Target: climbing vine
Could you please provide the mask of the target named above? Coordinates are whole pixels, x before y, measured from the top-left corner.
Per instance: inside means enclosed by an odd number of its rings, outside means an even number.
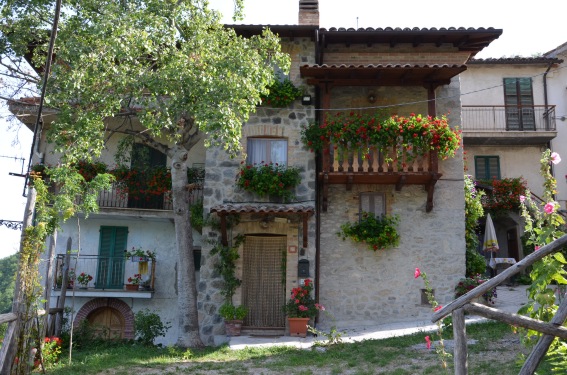
[[[556,192],[556,181],[551,172],[551,164],[557,164],[561,160],[558,154],[546,149],[542,155],[540,163],[540,173],[544,179],[544,188],[543,201],[539,206],[531,200],[529,190],[523,195],[519,197],[522,215],[525,221],[525,231],[527,235],[527,244],[533,245],[536,251],[541,247],[559,238],[565,234],[565,222],[562,216],[557,212],[559,205],[554,199]],[[544,258],[540,261],[534,264],[530,276],[532,283],[527,290],[529,299],[527,304],[520,309],[519,313],[547,322],[551,320],[557,311],[558,307],[555,296],[560,290],[559,285],[567,284],[567,272],[565,268],[567,261],[562,251]],[[547,355],[555,365],[554,372],[563,373],[567,370],[567,342],[560,340],[556,337],[550,346]],[[533,346],[542,334],[533,330],[527,330],[521,341],[527,346]]]

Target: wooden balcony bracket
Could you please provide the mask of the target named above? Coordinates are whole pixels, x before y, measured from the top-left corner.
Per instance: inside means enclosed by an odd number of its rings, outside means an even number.
[[[351,191],[352,189],[353,181],[354,177],[352,173],[351,173],[347,175],[347,179],[346,188],[347,191]]]
[[[328,204],[328,193],[329,177],[328,173],[323,173],[321,181],[322,185],[322,210],[323,212],[327,212]]]
[[[425,185],[425,189],[427,193],[426,212],[431,212],[433,208],[433,202],[434,190],[436,182],[439,177],[435,176],[431,181],[431,182]]]
[[[397,183],[396,182],[395,190],[397,191],[401,191],[402,187],[405,185],[407,178],[405,175],[401,175]]]

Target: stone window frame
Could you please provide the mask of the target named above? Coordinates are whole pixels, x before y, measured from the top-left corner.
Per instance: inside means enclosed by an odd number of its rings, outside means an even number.
[[[266,160],[262,160],[257,162],[251,162],[250,159],[251,142],[258,140],[270,141],[285,142],[285,162],[277,161],[276,162],[283,165],[288,165],[289,157],[289,142],[287,138],[281,137],[252,136],[246,137],[246,151],[247,155],[246,160],[247,164],[258,164],[261,162],[269,163],[273,162],[268,152],[266,155]]]

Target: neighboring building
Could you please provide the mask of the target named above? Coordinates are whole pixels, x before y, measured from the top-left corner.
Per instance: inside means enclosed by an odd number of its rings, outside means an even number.
[[[434,153],[419,167],[408,171],[386,170],[377,164],[372,168],[358,156],[343,160],[333,153],[316,155],[305,148],[300,139],[301,128],[340,108],[361,112],[372,111],[372,107],[386,107],[390,114],[447,115],[452,127],[461,123],[461,73],[467,69],[467,61],[501,34],[501,30],[453,28],[447,29],[319,29],[318,2],[299,0],[299,25],[231,25],[242,36],[259,34],[267,26],[280,35],[283,49],[291,55],[290,80],[312,98],[311,102],[296,101],[285,108],[259,107],[243,127],[242,158],[232,159],[221,149],[198,146],[190,157],[206,174],[203,184],[204,211],[220,219],[220,231],[205,226],[201,236],[228,244],[239,234],[246,236],[237,265],[237,276],[243,280],[233,301],[250,309],[243,326],[249,332],[285,333],[286,323],[282,308],[291,290],[308,277],[314,279],[318,301],[332,313],[339,328],[414,320],[427,318],[432,313],[423,293],[421,280],[414,280],[414,268],[419,267],[427,273],[439,302],[443,305],[453,299],[455,283],[465,274],[464,209],[462,152],[447,160],[439,160]],[[144,308],[158,311],[163,320],[176,322],[177,308],[176,268],[175,235],[167,196],[149,200],[143,205],[119,193],[108,200],[101,195],[101,212],[80,220],[80,235],[75,219],[64,224],[59,238],[72,237],[72,248],[80,248],[81,256],[90,255],[97,261],[83,267],[96,278],[88,291],[75,289],[75,309],[78,318],[103,323],[119,336],[132,337],[132,314]],[[241,162],[277,162],[301,168],[302,182],[295,190],[296,201],[288,204],[272,202],[236,188],[235,181]],[[223,301],[211,251],[213,245],[194,232],[194,242],[202,253],[198,287],[201,334],[207,345],[225,340],[223,321],[216,312]],[[361,210],[392,214],[399,216],[400,245],[390,250],[369,251],[365,245],[341,240],[336,234],[344,222],[357,222]],[[146,267],[123,259],[113,266],[100,263],[133,247],[157,251],[156,261],[150,263],[144,277],[154,280],[155,291],[124,291],[121,287],[129,277]],[[57,162],[43,138],[38,150],[41,161],[47,164]],[[110,166],[119,140],[112,137],[102,161]],[[169,165],[166,157],[148,149],[146,162]],[[173,345],[178,335],[174,325],[160,342]],[[115,278],[108,276],[102,289],[101,281],[109,270],[116,270]],[[59,240],[57,254],[65,254],[65,240]],[[331,325],[328,317],[320,315],[320,325]],[[226,223],[234,216],[240,220],[231,228]],[[31,111],[12,105],[12,111]]]
[[[557,66],[550,70],[547,76],[548,92],[548,98],[549,102],[556,105],[555,118],[557,120],[557,137],[551,141],[552,149],[563,157],[563,162],[553,166],[553,170],[557,181],[557,200],[563,210],[567,210],[567,163],[564,161],[567,160],[567,42],[544,54],[545,57],[559,59],[563,61]]]
[[[562,61],[556,58],[540,57],[531,58],[516,57],[506,58],[473,59],[469,61],[467,71],[461,74],[462,110],[462,133],[468,171],[476,181],[511,178],[523,178],[531,192],[540,198],[543,194],[543,178],[540,174],[540,162],[542,151],[550,147],[558,133],[556,126],[556,101],[550,94],[550,77]],[[493,218],[500,250],[493,256],[499,258],[515,258],[517,262],[524,257],[520,238],[523,233],[523,223],[517,211],[511,211]]]

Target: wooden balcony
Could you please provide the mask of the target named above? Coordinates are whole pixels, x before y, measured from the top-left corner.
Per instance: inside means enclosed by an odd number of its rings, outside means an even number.
[[[463,141],[465,145],[537,145],[544,144],[557,136],[554,105],[545,106],[541,105],[523,106],[468,105],[462,107],[462,127]]]
[[[401,152],[397,153],[399,146],[391,146],[380,152],[377,147],[370,147],[369,152],[364,155],[361,151],[352,151],[340,152],[331,145],[328,150],[323,152],[323,165],[318,177],[322,188],[323,211],[327,211],[328,203],[328,184],[345,184],[347,191],[351,189],[353,184],[386,184],[395,185],[396,191],[400,191],[404,185],[423,185],[427,193],[426,211],[430,212],[433,207],[433,200],[434,186],[442,174],[438,172],[438,159],[436,151],[431,151],[423,155],[415,155],[409,150],[401,148]]]

